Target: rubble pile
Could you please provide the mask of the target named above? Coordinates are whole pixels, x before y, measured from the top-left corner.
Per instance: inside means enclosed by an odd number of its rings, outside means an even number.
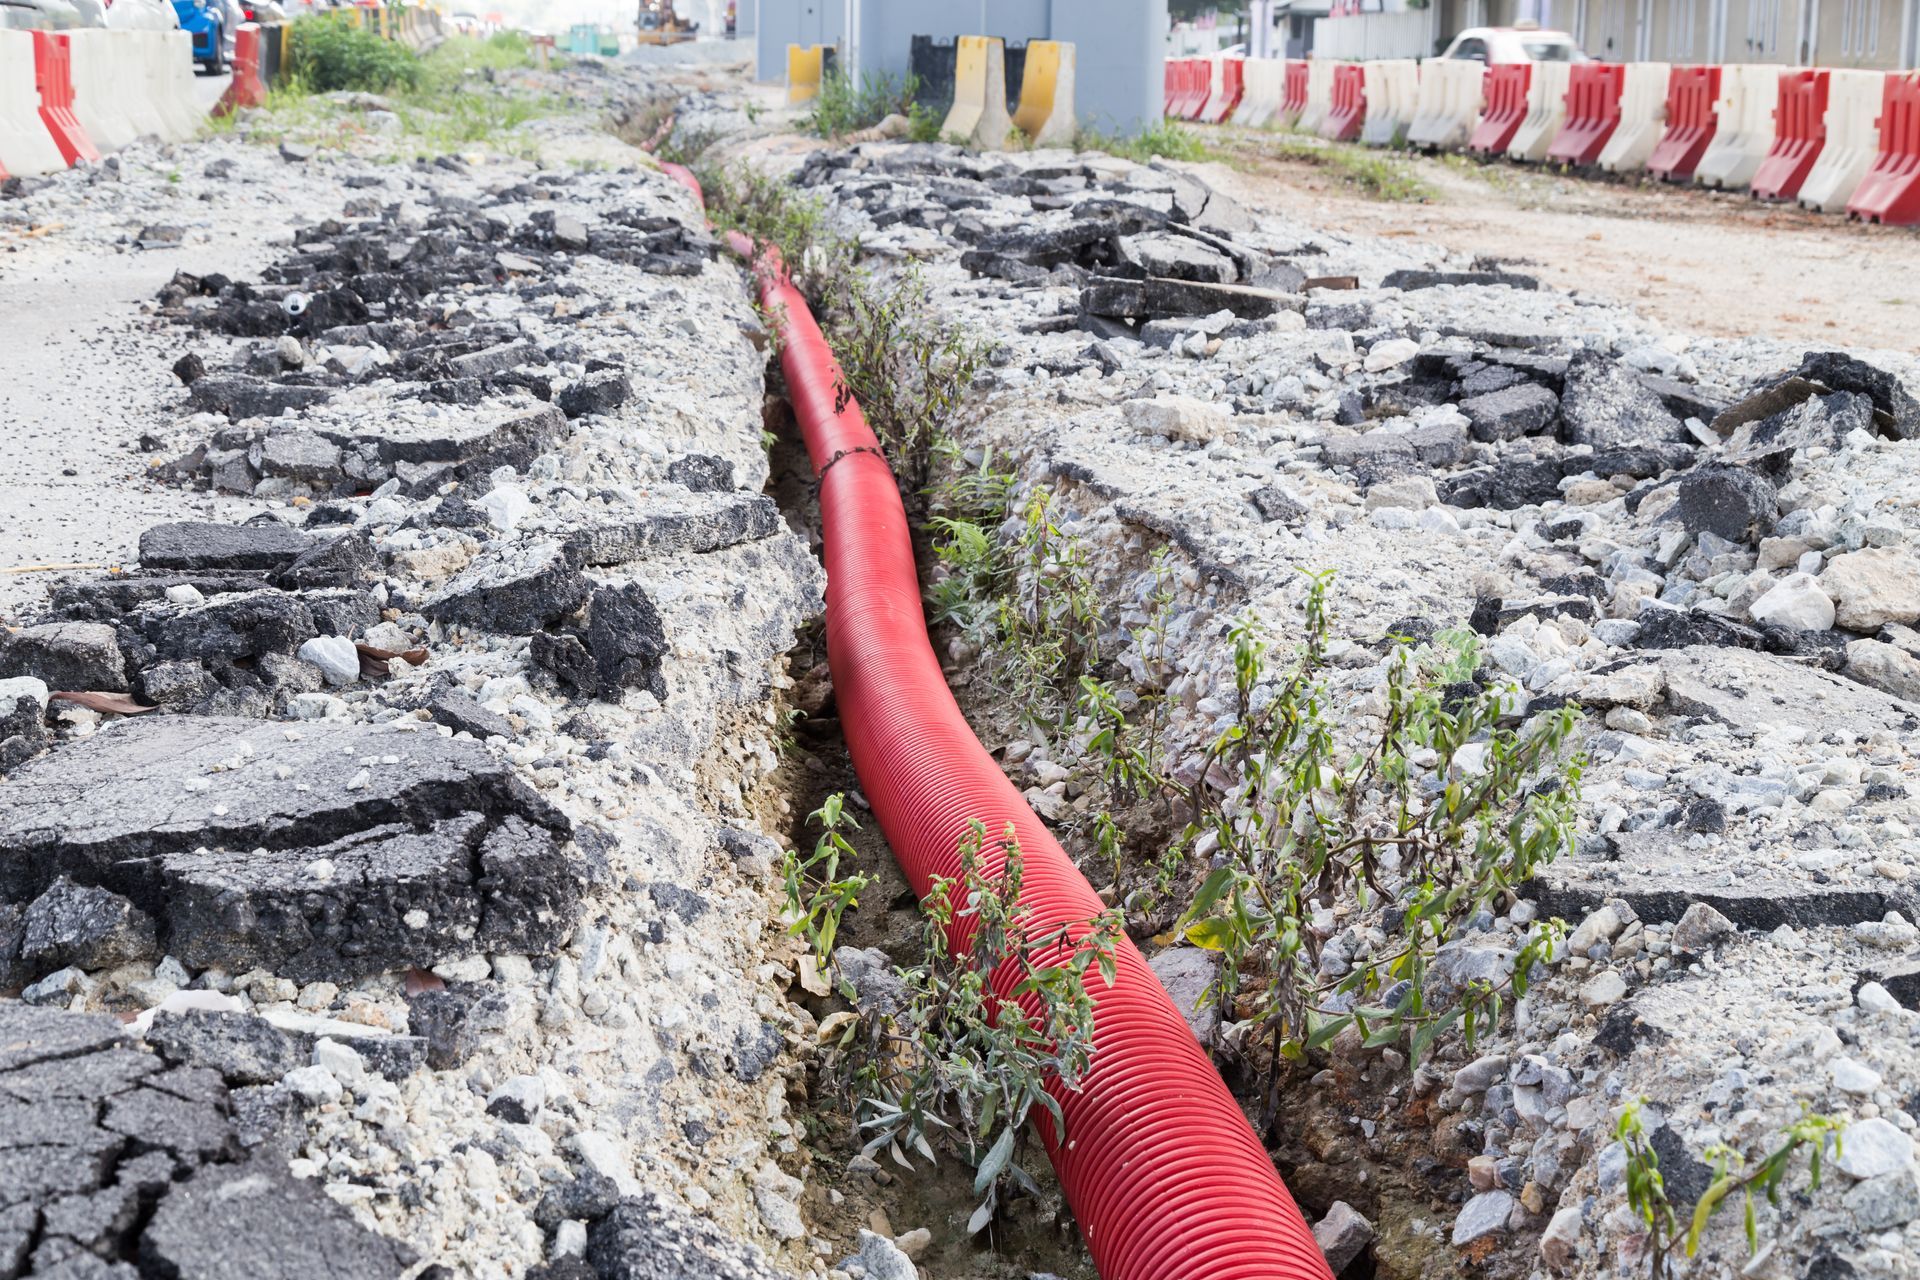
[[[1478,686],[1511,688],[1519,717],[1579,703],[1586,756],[1580,845],[1440,954],[1436,982],[1502,981],[1534,919],[1563,916],[1571,938],[1497,1032],[1409,1073],[1343,1037],[1301,1100],[1300,1138],[1279,1153],[1292,1187],[1343,1253],[1384,1275],[1441,1274],[1482,1265],[1592,1276],[1644,1265],[1644,1226],[1626,1206],[1618,1111],[1638,1096],[1682,1220],[1709,1180],[1712,1147],[1769,1151],[1805,1108],[1840,1118],[1850,1160],[1812,1196],[1760,1211],[1764,1274],[1895,1275],[1920,1252],[1920,1189],[1914,1157],[1920,1074],[1920,845],[1913,800],[1920,760],[1919,366],[1908,356],[1666,334],[1618,305],[1551,292],[1497,262],[1459,261],[1409,240],[1369,241],[1238,208],[1187,171],[1063,151],[979,158],[942,146],[866,144],[808,156],[793,175],[874,258],[916,263],[946,319],[998,343],[966,457],[1015,467],[1018,491],[1049,486],[1059,527],[1085,547],[1118,627],[1102,646],[1118,672],[1148,670],[1139,631],[1156,587],[1154,552],[1172,554],[1179,599],[1161,645],[1179,669],[1169,688],[1176,769],[1198,778],[1206,749],[1231,723],[1232,623],[1251,615],[1282,648],[1298,631],[1305,570],[1336,570],[1331,706],[1378,714],[1391,637],[1467,627],[1479,636]],[[1011,742],[1002,755],[1041,813],[1071,828],[1092,802],[1072,740]],[[1378,909],[1319,921],[1329,965],[1393,946],[1391,921]],[[1200,998],[1213,971],[1206,954],[1174,948],[1154,958],[1169,985]],[[1731,1271],[1748,1265],[1736,1209],[1714,1220],[1703,1254]],[[1244,1028],[1204,1022],[1195,1026],[1232,1063]],[[1413,1210],[1388,1189],[1412,1178]]]
[[[821,608],[822,570],[766,496],[761,336],[736,268],[716,262],[697,208],[646,160],[629,152],[626,169],[558,172],[505,163],[385,169],[335,157],[322,205],[254,282],[176,273],[141,350],[184,383],[125,426],[157,458],[153,478],[237,499],[240,519],[179,519],[146,527],[122,570],[40,578],[46,595],[0,628],[0,1018],[0,1110],[35,1114],[0,1133],[0,1275],[297,1275],[762,1276],[815,1269],[833,1247],[808,1235],[786,1079],[812,1020],[785,1001],[787,949],[767,899],[788,815],[777,791],[785,653]],[[288,161],[256,147],[210,142],[233,189],[270,184]]]
[[[567,204],[568,178],[547,174],[490,189],[482,199],[441,192],[430,206],[367,195],[346,202],[351,217],[296,230],[295,248],[254,283],[179,272],[160,294],[162,314],[214,333],[259,340],[237,351],[231,368],[210,370],[197,354],[175,364],[193,408],[234,425],[214,426],[208,442],[172,465],[175,476],[226,491],[272,497],[345,495],[398,479],[409,493],[484,475],[499,466],[523,467],[565,434],[565,419],[613,412],[634,393],[624,362],[610,352],[587,353],[558,325],[543,347],[511,313],[528,305],[558,319],[584,319],[606,309],[588,273],[571,271],[577,254],[663,276],[697,276],[717,251],[711,237],[649,207],[611,208],[592,228]],[[426,402],[402,423],[369,424],[353,405],[380,402],[349,393],[369,383],[419,383],[397,395]],[[313,412],[340,399],[339,412]]]

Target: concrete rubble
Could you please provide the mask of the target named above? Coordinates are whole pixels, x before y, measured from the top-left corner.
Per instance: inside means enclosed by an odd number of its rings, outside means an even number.
[[[739,271],[723,263],[686,193],[589,115],[571,115],[549,140],[618,157],[618,167],[543,167],[512,161],[384,166],[325,151],[300,162],[236,140],[196,144],[194,168],[218,164],[220,217],[291,181],[290,224],[256,271],[175,271],[130,347],[174,386],[136,401],[123,433],[139,437],[178,514],[127,532],[124,571],[39,578],[44,594],[9,604],[0,653],[0,1276],[767,1276],[824,1270],[829,1244],[799,1229],[801,1183],[769,1189],[766,1171],[804,1167],[785,1084],[813,1024],[786,999],[788,942],[773,923],[771,851],[791,818],[771,778],[780,758],[787,649],[821,610],[823,571],[768,497],[761,414],[765,355]],[[91,183],[78,171],[21,197],[87,227]],[[576,72],[597,109],[634,86]],[[131,184],[94,205],[103,219],[135,195]]]

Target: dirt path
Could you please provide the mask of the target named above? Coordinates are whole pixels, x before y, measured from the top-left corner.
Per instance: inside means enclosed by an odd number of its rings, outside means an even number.
[[[1877,227],[1701,189],[1601,182],[1554,176],[1526,166],[1469,161],[1463,157],[1403,157],[1403,163],[1436,193],[1429,203],[1394,203],[1365,198],[1326,169],[1261,152],[1261,138],[1226,134],[1235,163],[1198,166],[1205,179],[1252,206],[1364,234],[1415,237],[1465,253],[1492,256],[1562,289],[1629,304],[1675,330],[1732,338],[1760,335],[1912,352],[1920,349],[1920,230]]]

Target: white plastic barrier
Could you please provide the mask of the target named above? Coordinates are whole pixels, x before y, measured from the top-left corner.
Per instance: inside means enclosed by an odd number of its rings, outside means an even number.
[[[1250,58],[1244,64],[1245,90],[1241,104],[1234,117],[1234,122],[1251,127],[1261,127],[1269,123],[1280,110],[1284,102],[1285,60]]]
[[[1477,61],[1461,59],[1428,59],[1420,68],[1418,98],[1413,120],[1406,133],[1409,145],[1449,149],[1463,147],[1474,129],[1484,105],[1485,65]]]
[[[103,29],[75,29],[65,33],[71,49],[71,76],[74,93],[74,114],[101,153],[120,150],[139,137],[142,131],[136,122],[151,110],[144,77],[127,75],[130,60],[123,56],[134,51],[136,37],[146,33]]]
[[[1779,75],[1786,68],[1751,64],[1732,64],[1721,67],[1721,90],[1715,102],[1716,132],[1695,170],[1695,181],[1707,186],[1736,189],[1748,186],[1771,147],[1774,135],[1774,112],[1777,104]]]
[[[175,30],[140,33],[139,38],[148,46],[146,59],[158,116],[156,131],[169,140],[182,141],[196,137],[206,122],[207,111],[198,104],[190,32]],[[263,39],[277,34],[277,28],[263,28]]]
[[[1671,68],[1667,62],[1627,63],[1622,86],[1620,122],[1598,156],[1599,167],[1610,172],[1631,172],[1643,169],[1663,134],[1667,117],[1666,100]]]
[[[1884,96],[1885,72],[1834,69],[1831,73],[1826,121],[1826,140],[1823,150],[1801,188],[1798,199],[1804,207],[1829,212],[1842,212],[1876,157],[1880,138],[1879,119]]]
[[[1332,92],[1335,62],[1315,57],[1308,61],[1308,80],[1305,110],[1295,125],[1296,131],[1315,134],[1332,108]]]
[[[1364,66],[1366,102],[1366,113],[1360,140],[1369,145],[1389,146],[1410,126],[1415,112],[1420,82],[1419,64],[1410,58],[1366,62]]]
[[[24,30],[0,29],[0,169],[13,176],[35,176],[63,170],[68,167],[39,113],[40,103],[35,68],[32,32]]]
[[[1509,159],[1538,163],[1544,160],[1565,119],[1565,97],[1569,86],[1571,64],[1563,62],[1535,62],[1529,83],[1528,116],[1514,135],[1506,153]]]

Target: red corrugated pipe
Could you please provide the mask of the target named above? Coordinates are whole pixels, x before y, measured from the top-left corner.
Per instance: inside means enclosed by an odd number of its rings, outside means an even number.
[[[936,877],[960,874],[959,841],[977,819],[994,838],[1011,825],[1024,855],[1023,901],[1036,934],[1083,927],[1104,909],[1089,884],[972,733],[949,691],[929,641],[906,515],[893,474],[858,404],[838,394],[842,373],[803,296],[769,250],[758,254],[756,274],[763,307],[783,325],[782,367],[819,484],[828,579],[826,620],[829,658],[842,728],[866,797],[912,886],[924,898]],[[1117,978],[1111,986],[1088,978],[1095,1009],[1095,1058],[1081,1089],[1056,1093],[1067,1122],[1064,1145],[1044,1118],[1037,1126],[1102,1278],[1117,1280],[1329,1280],[1325,1259],[1261,1144],[1177,1008],[1130,940],[1116,945]],[[699,183],[680,165],[664,169],[699,195]],[[993,976],[1003,992],[1019,979],[1009,964]],[[728,242],[747,255],[754,246],[736,232]],[[1003,850],[982,859],[994,875]]]

